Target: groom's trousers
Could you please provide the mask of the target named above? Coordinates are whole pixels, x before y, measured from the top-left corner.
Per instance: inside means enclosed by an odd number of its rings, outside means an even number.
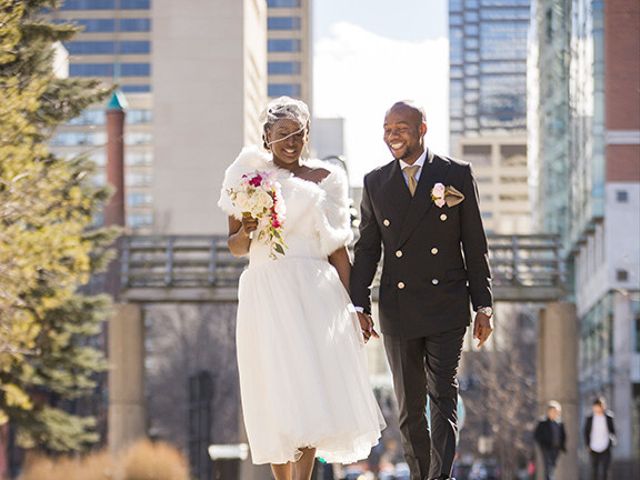
[[[385,335],[384,340],[385,349],[392,373],[395,392],[399,408],[399,422],[406,461],[411,471],[411,480],[427,480],[437,478],[450,478],[456,447],[457,423],[457,398],[458,386],[456,376],[466,327],[424,337],[408,339]],[[426,419],[426,406],[427,394],[430,400],[430,410],[431,432]]]

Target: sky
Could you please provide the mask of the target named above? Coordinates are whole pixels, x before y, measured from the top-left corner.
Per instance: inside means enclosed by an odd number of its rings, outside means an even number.
[[[314,93],[313,108],[315,117],[343,117],[345,121],[345,154],[348,161],[352,185],[361,185],[363,175],[375,167],[393,159],[382,141],[382,126],[385,112],[396,100],[411,99],[423,105],[427,113],[428,132],[425,139],[427,145],[439,153],[448,153],[448,67],[447,0],[315,0],[314,5]]]

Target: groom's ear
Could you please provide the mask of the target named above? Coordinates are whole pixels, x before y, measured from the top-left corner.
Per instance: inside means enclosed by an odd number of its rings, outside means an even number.
[[[428,129],[427,127],[427,123],[425,122],[421,122],[419,132],[420,132],[420,136],[422,137],[426,134]]]

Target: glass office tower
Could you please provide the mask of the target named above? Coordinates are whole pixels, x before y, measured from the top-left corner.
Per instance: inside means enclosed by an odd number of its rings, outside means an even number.
[[[457,139],[463,136],[472,136],[487,133],[506,132],[525,129],[526,123],[526,73],[527,37],[530,4],[529,0],[449,0],[450,71],[450,130],[452,149]]]

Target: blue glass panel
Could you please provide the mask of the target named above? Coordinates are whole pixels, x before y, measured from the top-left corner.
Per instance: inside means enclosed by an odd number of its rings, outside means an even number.
[[[301,17],[268,17],[268,30],[300,30],[301,26]]]
[[[125,93],[147,93],[151,91],[151,86],[149,85],[123,85],[120,89]]]
[[[115,42],[111,41],[73,41],[64,43],[65,47],[71,55],[99,55],[103,54],[112,55],[115,53]]]
[[[288,62],[268,62],[268,73],[271,75],[279,75],[277,74],[286,75],[296,75],[301,73],[301,62],[292,61]]]
[[[150,53],[151,45],[149,41],[120,41],[118,49],[119,53],[126,54],[146,54]]]
[[[125,9],[139,9],[146,10],[150,9],[150,0],[120,0],[120,8]]]
[[[268,39],[268,52],[297,52],[301,51],[301,40],[297,39]]]
[[[269,8],[285,8],[300,7],[301,5],[301,0],[268,0],[267,3]]]
[[[75,76],[88,77],[109,77],[113,75],[113,64],[109,63],[107,64],[83,63],[81,64],[78,63],[69,65],[69,75],[73,77]]]
[[[122,63],[121,66],[121,76],[149,76],[151,73],[151,67],[149,63]]]
[[[73,19],[72,22],[80,25],[84,27],[85,32],[115,32],[115,19]]]
[[[110,77],[114,75],[114,64],[110,63],[101,64],[93,63],[78,63],[69,65],[69,72],[70,76],[92,77]],[[124,63],[119,65],[120,75],[125,76],[149,76],[151,71],[150,63]]]
[[[268,94],[270,97],[287,96],[295,97],[299,97],[301,93],[301,86],[298,84],[268,84]]]
[[[116,7],[115,0],[65,0],[59,9],[64,10],[102,10],[115,9]]]
[[[126,32],[145,32],[151,30],[151,19],[145,18],[129,18],[125,19],[120,19],[119,23],[120,25],[120,30]]]

